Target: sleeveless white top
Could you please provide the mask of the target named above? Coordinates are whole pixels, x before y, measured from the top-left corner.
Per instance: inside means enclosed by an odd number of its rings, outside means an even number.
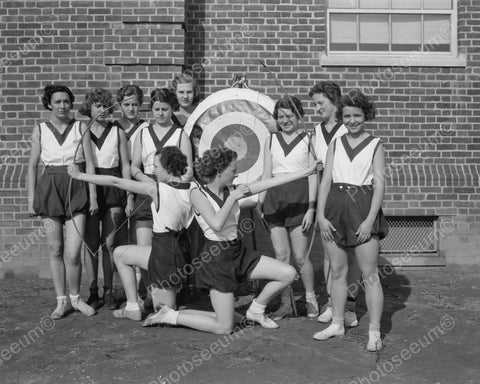
[[[270,150],[272,158],[272,177],[281,174],[294,172],[308,168],[309,164],[309,138],[305,132],[297,133],[299,134],[294,133],[294,138],[288,145],[285,141],[281,133],[277,132],[271,135],[270,140]]]
[[[153,222],[153,232],[158,233],[162,233],[170,231],[178,231],[189,226],[193,218],[193,209],[190,200],[190,183],[168,182],[170,183],[157,183],[157,195],[159,203],[157,210],[152,200],[151,207]]]
[[[100,137],[97,137],[91,130],[90,135],[92,143],[92,153],[94,165],[97,168],[114,168],[118,167],[120,163],[119,146],[119,129],[122,129],[117,125],[109,122],[107,126],[103,131]]]
[[[199,225],[202,229],[206,238],[213,241],[231,241],[238,238],[238,222],[240,214],[240,208],[238,202],[235,203],[222,229],[218,231],[213,230],[202,216],[195,212],[196,219]],[[225,188],[223,201],[207,187],[202,187],[195,183],[192,183],[192,190],[197,188],[205,195],[212,206],[215,212],[218,212],[222,207],[229,194],[235,187]]]
[[[80,122],[72,119],[66,128],[63,134],[60,134],[56,128],[49,122],[43,122],[39,124],[41,153],[40,158],[45,166],[60,166],[73,164],[74,162],[80,163],[84,162],[83,145],[77,146],[83,137],[80,128]],[[78,151],[75,153],[78,146]]]
[[[161,140],[159,140],[151,124],[141,129],[140,136],[142,152],[142,162],[145,174],[154,174],[154,167],[153,162],[155,154],[158,150],[166,146],[175,146],[180,147],[181,137],[183,130],[182,128],[175,125],[171,127]]]
[[[315,148],[318,159],[325,165],[326,161],[328,147],[332,141],[348,132],[347,128],[340,122],[335,125],[330,132],[327,132],[324,121],[315,127]]]
[[[373,160],[376,150],[381,142],[380,138],[369,136],[353,149],[349,145],[346,134],[333,142],[334,148],[334,156],[332,173],[333,183],[346,183],[359,186],[366,185],[371,185],[373,181]]]
[[[124,130],[127,140],[127,150],[129,158],[130,163],[133,157],[134,145],[134,144],[137,137],[140,132],[143,128],[148,127],[148,122],[142,121],[144,120],[139,120],[137,124],[132,127],[128,132]]]

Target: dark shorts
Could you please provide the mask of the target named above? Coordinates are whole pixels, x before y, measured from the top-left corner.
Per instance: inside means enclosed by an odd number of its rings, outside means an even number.
[[[97,186],[97,201],[99,208],[99,212],[100,216],[104,216],[108,209],[112,207],[126,207],[126,195],[125,191],[115,187],[103,186]],[[117,167],[115,168],[95,168],[96,174],[101,175],[109,175],[118,177],[122,178],[121,170]]]
[[[140,195],[135,195],[134,207],[133,216],[136,221],[149,221],[153,220],[151,209],[151,204],[152,200],[150,196],[143,195],[139,194]],[[146,175],[153,179],[154,179],[154,175]]]
[[[71,179],[67,172],[67,166],[46,166],[44,172],[36,184],[33,204],[33,208],[37,214],[43,217],[55,217],[64,220],[70,219],[77,214],[84,214],[88,213],[89,204],[87,183],[75,179]],[[71,181],[70,200],[69,198],[69,182]],[[84,164],[79,166],[83,172],[85,168]]]
[[[221,292],[227,293],[234,292],[240,283],[248,279],[260,260],[261,255],[257,252],[248,252],[243,244],[239,239],[231,241],[213,241],[205,238],[205,243],[200,254],[201,264],[197,270],[196,281],[198,288],[202,289],[214,289]]]
[[[358,186],[340,183],[334,183],[331,187],[325,206],[325,216],[332,224],[336,230],[334,233],[335,241],[337,245],[349,247],[358,245],[356,232],[361,224],[367,217],[370,209],[373,192],[373,187],[369,185],[367,186]],[[381,209],[380,209],[373,225],[371,234],[376,236],[380,239],[384,238],[388,233],[388,225]]]
[[[268,190],[265,197],[263,210],[265,220],[272,225],[286,227],[296,227],[302,224],[303,218],[308,209],[309,197],[309,193],[308,178],[303,178]]]
[[[177,232],[153,233],[151,253],[148,262],[148,274],[149,284],[160,289],[175,289],[182,286],[189,272],[188,270],[184,270],[185,262],[184,253],[184,248],[188,248],[188,244],[184,243],[186,238],[185,231]]]

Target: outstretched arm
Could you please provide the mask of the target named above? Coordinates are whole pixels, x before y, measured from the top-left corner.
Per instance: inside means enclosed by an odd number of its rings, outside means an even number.
[[[68,173],[72,178],[97,185],[106,186],[117,187],[117,188],[135,193],[151,196],[155,196],[156,192],[156,185],[155,181],[151,179],[147,181],[135,181],[130,179],[126,179],[113,176],[103,175],[95,175],[84,173],[79,171],[78,166],[70,165],[68,168]]]

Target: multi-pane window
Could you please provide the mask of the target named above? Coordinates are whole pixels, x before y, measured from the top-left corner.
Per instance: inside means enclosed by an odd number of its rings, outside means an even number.
[[[328,0],[327,5],[328,40],[328,53],[359,53],[393,55],[401,55],[412,51],[429,54],[456,55],[456,0]]]

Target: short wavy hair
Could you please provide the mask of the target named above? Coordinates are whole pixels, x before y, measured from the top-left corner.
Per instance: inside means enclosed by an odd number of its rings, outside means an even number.
[[[101,88],[95,88],[88,91],[87,92],[84,100],[79,110],[79,113],[90,118],[91,118],[91,106],[96,103],[101,103],[104,107],[109,108],[106,113],[107,115],[113,113],[114,108],[110,108],[114,105],[114,100],[111,92],[105,89]]]
[[[121,102],[126,98],[135,96],[137,99],[140,105],[140,107],[143,103],[144,98],[144,94],[141,88],[136,85],[132,84],[128,84],[123,86],[117,91],[116,98],[118,102]]]
[[[178,147],[172,146],[167,146],[162,148],[155,153],[156,156],[159,156],[160,163],[165,170],[171,175],[178,177],[182,176],[186,173],[188,164],[187,162],[187,158],[181,151]]]
[[[312,87],[309,93],[310,98],[315,94],[324,94],[332,103],[338,107],[340,103],[341,97],[341,90],[338,84],[334,82],[329,81],[325,81],[317,84]]]
[[[75,100],[75,98],[71,90],[66,86],[59,84],[52,84],[45,86],[42,98],[42,103],[45,109],[50,110],[49,104],[51,104],[51,99],[54,93],[59,92],[63,92],[67,94],[69,98],[71,106],[73,109],[73,104]]]
[[[154,103],[157,102],[166,103],[170,105],[174,111],[179,108],[178,107],[178,101],[176,95],[168,89],[166,88],[157,88],[152,91],[150,95],[150,110],[152,110]]]
[[[362,93],[360,89],[356,88],[348,91],[341,97],[340,104],[336,113],[336,117],[338,121],[343,121],[343,108],[347,106],[352,107],[361,108],[365,116],[365,121],[371,121],[375,119],[376,110],[375,109],[374,103],[370,101],[368,97]]]
[[[276,121],[278,118],[278,113],[279,109],[291,109],[292,111],[298,119],[302,118],[304,116],[304,112],[302,104],[300,100],[294,96],[289,97],[283,97],[277,101],[274,107],[273,116]]]
[[[214,179],[216,175],[222,172],[230,165],[233,160],[237,158],[237,153],[229,148],[223,147],[225,148],[213,148],[204,152],[202,156],[195,163],[195,170],[201,179],[205,180],[210,181]]]
[[[178,84],[187,84],[191,82],[194,94],[193,100],[193,104],[198,104],[200,97],[200,87],[196,79],[195,79],[193,71],[187,69],[180,73],[176,73],[173,78],[168,85],[168,89],[175,94],[176,94]],[[178,105],[177,111],[179,107]]]

